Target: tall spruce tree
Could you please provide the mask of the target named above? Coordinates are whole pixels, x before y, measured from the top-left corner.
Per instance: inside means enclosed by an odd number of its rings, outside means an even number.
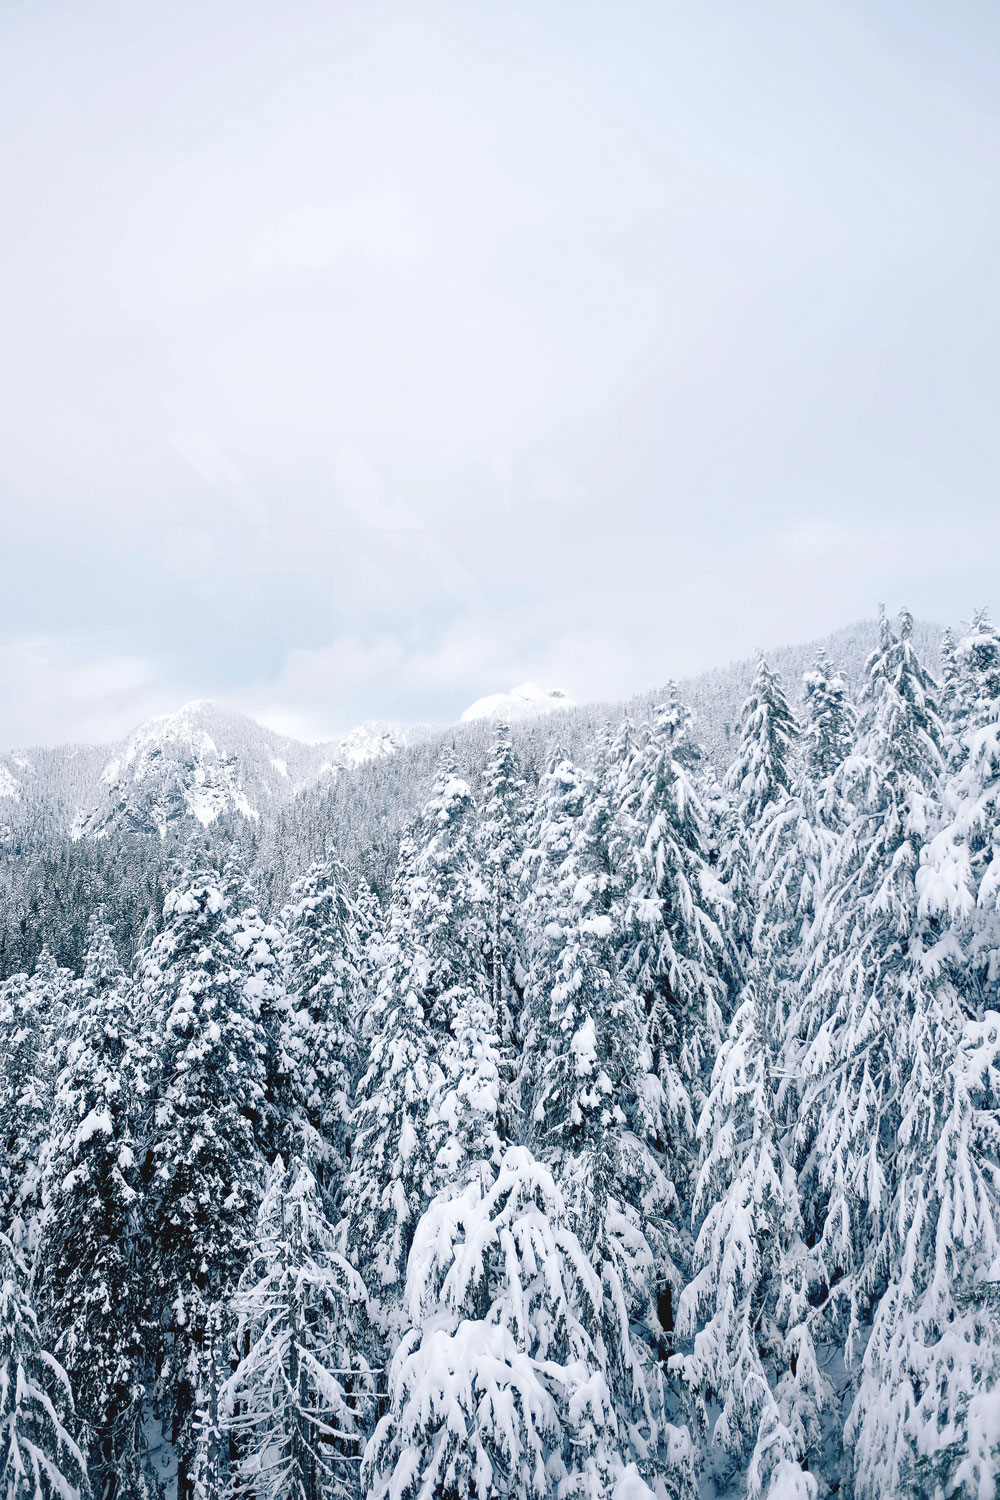
[[[87,1481],[84,1455],[72,1433],[73,1407],[69,1379],[56,1359],[43,1345],[22,1264],[8,1236],[0,1234],[0,1483],[8,1500],[79,1500]]]
[[[336,1249],[336,1235],[327,1218],[318,1184],[305,1161],[295,1160],[287,1170],[279,1156],[270,1171],[248,1259],[233,1301],[235,1346],[244,1352],[220,1394],[221,1430],[236,1449],[229,1494],[275,1500],[345,1500],[357,1494],[357,1457],[374,1413],[374,1377],[362,1350],[369,1337],[365,1289],[356,1271]]]
[[[817,1238],[828,1323],[845,1341],[849,1360],[863,1337],[864,1320],[885,1286],[889,1221],[896,1184],[896,1144],[902,1124],[902,1101],[911,1019],[932,1011],[938,966],[931,956],[938,937],[918,910],[917,874],[923,849],[935,826],[942,763],[941,734],[932,682],[913,651],[911,618],[904,613],[896,635],[882,616],[879,645],[869,658],[858,745],[838,774],[854,814],[839,843],[820,919],[821,939],[812,960],[807,1002],[818,1018],[802,1064],[805,1075],[798,1130],[807,1223]]]
[[[36,1273],[42,1324],[71,1380],[79,1415],[92,1439],[90,1469],[94,1487],[126,1489],[142,1457],[143,1350],[148,1336],[149,1306],[135,1260],[137,1221],[136,1147],[138,1094],[141,1088],[133,990],[119,963],[109,929],[100,918],[93,926],[82,982],[73,994],[66,1059],[55,1086],[50,1137],[44,1165],[42,1226]]]
[[[485,887],[476,867],[471,824],[471,795],[448,754],[442,762],[414,838],[403,840],[380,955],[381,974],[365,1027],[368,1055],[353,1115],[354,1148],[347,1193],[352,1237],[364,1249],[364,1271],[384,1333],[399,1325],[398,1297],[413,1231],[429,1199],[494,1150],[499,1097],[499,1061],[486,956]]]
[[[287,932],[284,957],[290,1003],[288,1024],[294,1106],[321,1146],[317,1166],[324,1183],[331,1188],[340,1186],[347,1166],[348,1127],[354,1083],[358,1074],[358,1032],[367,1002],[363,923],[352,896],[350,876],[341,863],[330,860],[314,865],[293,887],[282,919]]]
[[[144,1212],[149,1285],[161,1326],[160,1381],[177,1451],[182,1497],[193,1482],[196,1409],[214,1398],[218,1370],[216,1309],[227,1303],[239,1273],[239,1250],[253,1221],[263,1174],[262,1145],[271,1132],[267,1094],[268,1037],[261,1016],[261,1002],[244,954],[233,940],[233,923],[225,896],[211,877],[194,874],[166,897],[163,928],[140,965],[151,1053]]]
[[[712,1424],[712,1440],[726,1457],[719,1467],[724,1476],[745,1473],[750,1500],[769,1495],[810,1500],[816,1493],[816,1480],[802,1468],[819,1435],[819,1413],[828,1396],[806,1325],[808,1282],[804,1267],[795,1176],[782,1151],[774,1119],[774,1092],[764,1014],[751,978],[713,1068],[712,1087],[700,1120],[701,1161],[695,1188],[694,1211],[697,1232],[693,1278],[680,1297],[678,1331],[692,1340],[692,1351],[672,1359],[698,1402],[714,1401],[720,1409]]]

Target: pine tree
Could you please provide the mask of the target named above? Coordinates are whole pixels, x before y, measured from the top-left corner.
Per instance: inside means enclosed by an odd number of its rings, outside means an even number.
[[[915,1011],[902,1061],[909,1070],[902,1097],[897,1184],[887,1230],[888,1287],[877,1305],[845,1437],[855,1452],[857,1494],[864,1498],[907,1493],[916,1500],[934,1500],[941,1494],[985,1500],[992,1495],[1000,1465],[1000,1136],[995,1105],[1000,1092],[1000,1013],[990,1010],[981,1021],[962,1021],[954,991],[945,982],[935,986],[934,1007]]]
[[[323,1146],[318,1165],[322,1179],[329,1186],[339,1185],[346,1169],[348,1123],[354,1083],[358,1073],[357,1036],[366,1005],[364,941],[360,917],[350,893],[350,876],[341,863],[331,860],[312,866],[307,874],[294,884],[282,919],[288,934],[283,955],[291,1004],[288,1045],[292,1060],[295,1106]]]
[[[552,1174],[525,1147],[510,1148],[490,1184],[475,1177],[461,1193],[437,1198],[420,1221],[409,1262],[406,1297],[412,1328],[395,1353],[389,1379],[390,1409],[379,1423],[365,1455],[362,1484],[374,1500],[408,1500],[421,1494],[452,1500],[476,1497],[603,1500],[624,1471],[627,1436],[619,1424],[605,1374],[606,1354],[596,1336],[603,1298],[600,1278],[572,1228],[567,1204]],[[681,1442],[668,1494],[681,1494],[689,1475]]]
[[[617,857],[627,891],[623,965],[635,994],[645,1028],[645,1077],[641,1092],[647,1123],[633,1122],[638,1134],[647,1136],[671,1167],[674,1192],[687,1208],[696,1155],[695,1124],[704,1098],[711,1061],[718,1046],[737,960],[731,938],[732,910],[726,889],[710,863],[708,817],[693,780],[697,757],[690,739],[691,717],[673,694],[657,709],[655,721],[641,750],[626,762],[621,794],[622,811]]]
[[[856,717],[843,674],[830,665],[825,649],[820,648],[814,666],[803,675],[805,721],[802,733],[802,750],[807,771],[815,786],[824,786],[835,774],[851,752]]]
[[[1000,1458],[996,1419],[1000,1386],[1000,1144],[994,1110],[1000,1063],[994,837],[1000,773],[1000,640],[982,612],[952,652],[951,721],[954,730],[940,831],[922,849],[918,878],[920,930],[926,930],[925,977],[895,1042],[902,1081],[892,1212],[888,1215],[884,1249],[889,1284],[876,1309],[847,1433],[857,1452],[858,1494],[873,1497],[899,1489],[917,1496],[990,1494]]]
[[[164,929],[143,959],[142,970],[151,1045],[151,1105],[144,1213],[151,1293],[160,1311],[165,1343],[163,1373],[179,1456],[181,1485],[192,1482],[195,1407],[209,1398],[216,1371],[210,1340],[214,1310],[229,1299],[238,1274],[238,1249],[253,1219],[262,1175],[262,1141],[268,1137],[267,1074],[268,1038],[261,1020],[261,1005],[243,954],[235,943],[226,898],[209,877],[194,875],[166,897]]]
[[[658,1294],[669,1257],[664,1220],[675,1200],[651,1140],[646,1019],[621,963],[628,887],[620,871],[621,803],[625,767],[632,754],[631,734],[601,738],[592,768],[581,778],[567,761],[556,761],[545,780],[540,806],[552,822],[537,826],[537,893],[526,986],[525,1097],[530,1103],[530,1138],[537,1154],[552,1167],[571,1208],[583,1248],[598,1269],[602,1297],[590,1332],[601,1355],[620,1430],[628,1436],[640,1465],[655,1465],[661,1433],[662,1393],[652,1347],[662,1334]],[[648,1340],[636,1336],[640,1326],[649,1330]]]
[[[99,917],[93,928],[82,983],[75,992],[66,1060],[56,1084],[49,1145],[44,1167],[42,1227],[37,1275],[43,1324],[70,1377],[80,1416],[94,1437],[91,1472],[105,1483],[133,1465],[141,1451],[138,1404],[143,1392],[143,1357],[148,1310],[133,1254],[136,1229],[135,1143],[137,1124],[137,1092],[134,999],[107,927]]]
[[[19,1245],[33,1239],[38,1214],[43,1154],[48,1137],[54,1084],[60,1066],[68,1011],[67,1002],[74,981],[71,973],[58,965],[48,949],[42,949],[32,976],[15,975],[0,988],[0,1024],[5,1038],[2,1087],[0,1091],[0,1141],[2,1145],[2,1226]]]
[[[694,1201],[697,1238],[694,1255],[695,1274],[679,1300],[678,1331],[694,1341],[691,1353],[673,1356],[672,1363],[699,1402],[712,1398],[721,1408],[711,1435],[737,1472],[746,1473],[751,1500],[764,1495],[813,1497],[817,1482],[801,1468],[818,1437],[818,1413],[829,1393],[820,1375],[805,1320],[808,1286],[804,1276],[795,1176],[780,1147],[774,1121],[774,1095],[764,1017],[751,978],[714,1066],[711,1091],[697,1128],[702,1148]]]
[[[851,814],[838,796],[837,774],[852,752],[857,718],[843,675],[831,666],[824,651],[820,650],[813,668],[803,676],[805,717],[802,733],[802,773],[799,779],[799,794],[805,796],[811,794],[809,812],[811,820],[820,824],[817,834],[825,827],[838,834]]]
[[[373,1415],[374,1377],[361,1351],[367,1339],[367,1295],[358,1274],[336,1248],[336,1236],[326,1217],[316,1179],[303,1160],[294,1161],[287,1171],[280,1157],[274,1163],[258,1215],[256,1235],[233,1302],[236,1345],[245,1351],[221,1394],[222,1430],[235,1445],[236,1461],[229,1493],[271,1500],[315,1500],[356,1495],[358,1448]]]
[[[86,1482],[85,1459],[69,1428],[74,1416],[69,1380],[58,1361],[42,1346],[37,1319],[15,1249],[7,1236],[0,1234],[0,1483],[8,1500],[78,1500]]]
[[[481,815],[478,824],[478,838],[481,849],[480,859],[488,894],[488,958],[492,989],[492,1005],[503,1047],[509,1052],[516,1046],[520,1023],[521,988],[514,902],[517,863],[523,846],[522,807],[525,785],[506,724],[498,724],[485,773]]]
[[[740,744],[725,781],[735,799],[747,827],[753,829],[761,824],[766,809],[791,791],[797,726],[781,687],[780,678],[770,668],[762,655],[758,662],[750,693],[742,709]]]
[[[858,746],[840,773],[854,816],[840,841],[820,919],[822,939],[811,962],[808,1004],[817,1018],[803,1061],[805,1076],[798,1134],[808,1226],[815,1235],[826,1288],[826,1314],[832,1328],[843,1335],[851,1358],[868,1311],[885,1286],[885,1236],[894,1189],[894,1149],[900,1125],[906,1037],[911,1017],[932,1008],[935,965],[925,957],[935,946],[937,935],[919,920],[916,878],[923,847],[935,825],[942,762],[941,737],[932,682],[914,654],[909,616],[903,614],[898,637],[882,619],[879,645],[869,660]]]

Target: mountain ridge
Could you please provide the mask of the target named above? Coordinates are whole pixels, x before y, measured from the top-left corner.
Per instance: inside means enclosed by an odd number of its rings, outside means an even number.
[[[356,770],[419,742],[483,732],[500,717],[508,717],[521,733],[544,734],[549,717],[569,746],[617,711],[645,715],[662,694],[659,688],[616,702],[575,704],[558,690],[546,691],[530,684],[475,700],[454,725],[406,725],[384,720],[368,720],[338,739],[312,743],[281,734],[238,710],[204,699],[192,699],[175,711],[146,720],[121,739],[106,745],[44,746],[0,753],[0,836],[42,811],[45,823],[74,837],[102,837],[112,829],[163,836],[172,825],[208,826],[222,816],[233,815],[255,822],[346,770]],[[696,715],[696,737],[720,767],[725,764],[759,652],[678,682],[680,695]],[[822,647],[857,692],[866,658],[877,637],[877,621],[864,619],[811,642],[781,646],[765,653],[791,692]],[[938,666],[941,627],[919,620],[913,625],[916,646],[932,671]]]

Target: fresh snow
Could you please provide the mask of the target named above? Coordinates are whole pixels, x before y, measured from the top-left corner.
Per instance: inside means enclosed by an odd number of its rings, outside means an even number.
[[[460,722],[467,723],[483,719],[497,719],[511,722],[574,707],[573,701],[564,693],[557,689],[544,690],[532,682],[527,682],[504,693],[497,693],[479,698],[462,713]]]

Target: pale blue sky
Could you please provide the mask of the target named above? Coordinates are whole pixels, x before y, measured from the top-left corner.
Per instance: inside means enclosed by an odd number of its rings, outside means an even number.
[[[191,696],[218,696],[292,731],[320,737],[370,716],[453,718],[470,699],[529,677],[579,698],[623,695],[767,644],[815,635],[887,604],[944,620],[996,599],[1000,220],[1000,11],[991,4],[565,3],[217,3],[144,6],[10,0],[0,8],[0,327],[0,495],[6,563],[0,605],[0,741],[108,737]]]

